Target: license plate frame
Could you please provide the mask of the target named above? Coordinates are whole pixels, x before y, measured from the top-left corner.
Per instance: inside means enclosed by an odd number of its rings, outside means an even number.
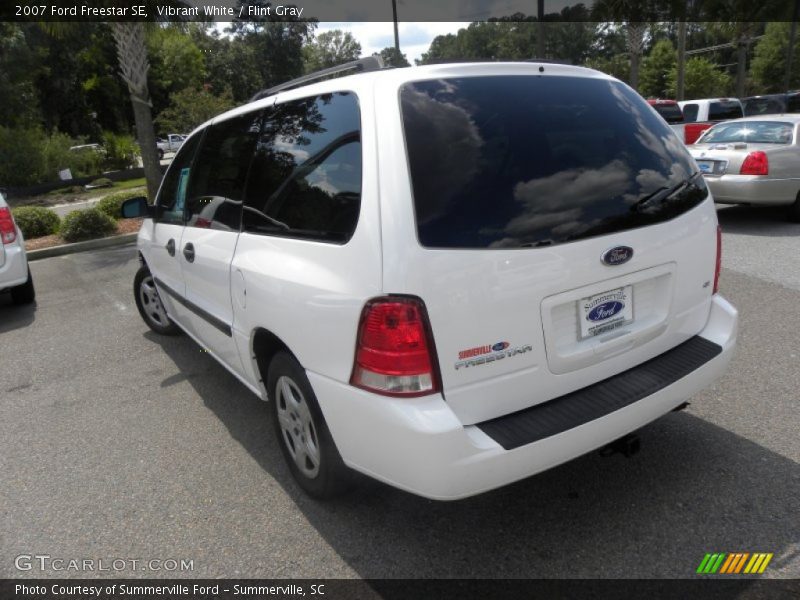
[[[626,285],[580,299],[577,304],[578,308],[578,317],[580,324],[580,339],[592,338],[607,333],[634,321],[633,285]]]

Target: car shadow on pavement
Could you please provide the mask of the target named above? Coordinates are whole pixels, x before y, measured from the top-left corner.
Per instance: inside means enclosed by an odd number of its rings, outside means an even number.
[[[692,578],[706,552],[772,552],[775,556],[769,568],[773,573],[797,557],[800,465],[747,439],[686,412],[670,414],[641,429],[642,450],[630,459],[619,455],[604,458],[595,452],[504,488],[461,501],[444,503],[420,498],[360,476],[357,487],[342,498],[324,504],[307,497],[293,481],[273,435],[270,406],[254,396],[208,354],[198,354],[197,345],[186,337],[164,338],[147,333],[147,338],[159,344],[233,437],[284,490],[315,529],[351,568],[364,578],[566,578],[595,577]],[[269,537],[269,518],[252,525],[251,535]]]
[[[37,308],[36,302],[25,305],[17,305],[13,304],[10,294],[0,293],[0,334],[16,329],[26,327],[34,321]]]
[[[777,206],[745,206],[741,205],[729,206],[717,206],[718,219],[724,233],[731,233],[773,237],[783,237],[800,235],[800,224],[789,222],[787,218],[788,207]]]

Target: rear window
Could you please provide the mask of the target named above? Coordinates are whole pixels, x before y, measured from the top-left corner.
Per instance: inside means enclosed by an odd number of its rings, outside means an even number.
[[[740,121],[735,123],[725,123],[719,124],[708,130],[703,137],[703,143],[731,143],[735,142],[775,144],[791,144],[793,127],[791,123],[764,121]]]
[[[513,248],[547,246],[633,228],[668,220],[699,204],[708,194],[701,177],[669,194],[697,170],[682,143],[665,122],[650,110],[646,102],[624,85],[610,80],[568,77],[496,76],[443,79],[403,85],[400,95],[419,240],[426,247],[467,248]]]
[[[666,121],[666,122],[671,124],[684,122],[683,114],[680,108],[677,104],[656,104],[652,106]]]
[[[754,116],[766,114],[779,114],[785,112],[785,101],[777,97],[763,97],[761,98],[754,98],[748,99],[743,102],[745,116]]]
[[[724,120],[740,118],[744,116],[742,110],[741,106],[738,102],[728,101],[722,101],[718,102],[709,102],[709,120]]]

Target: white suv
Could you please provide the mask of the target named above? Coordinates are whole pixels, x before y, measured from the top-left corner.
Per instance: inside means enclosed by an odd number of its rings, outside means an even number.
[[[11,211],[2,194],[0,194],[0,292],[10,292],[14,304],[25,304],[32,303],[35,299],[35,291],[26,256],[23,236],[15,222]]]
[[[694,161],[660,116],[627,85],[591,69],[535,63],[493,63],[381,69],[323,81],[291,83],[201,125],[185,142],[166,173],[154,208],[135,198],[122,208],[125,215],[147,214],[138,238],[142,266],[135,278],[135,299],[146,324],[159,333],[187,332],[258,397],[272,401],[279,444],[297,481],[310,494],[325,498],[342,489],[352,469],[424,497],[446,500],[469,496],[530,476],[612,442],[677,407],[724,372],[736,343],[737,311],[716,292],[720,265],[720,236],[713,202]]]

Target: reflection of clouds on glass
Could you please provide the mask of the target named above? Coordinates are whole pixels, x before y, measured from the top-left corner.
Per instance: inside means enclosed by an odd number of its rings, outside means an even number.
[[[306,161],[310,155],[308,151],[298,148],[296,144],[290,140],[281,137],[277,137],[274,142],[273,145],[276,151],[290,154],[298,163]]]
[[[572,169],[559,172],[550,176],[517,184],[514,190],[515,201],[525,204],[530,210],[543,211],[590,205],[601,199],[616,196],[625,192],[630,182],[630,168],[621,160],[614,160],[599,169]]]
[[[552,228],[552,233],[558,235],[569,235],[586,229],[595,223],[583,218],[584,207],[590,206],[603,199],[623,195],[631,183],[630,169],[622,160],[615,160],[598,169],[573,169],[560,172],[550,176],[517,184],[514,190],[514,199],[525,206],[525,211],[509,221],[504,230],[508,237],[496,242],[492,247],[501,247],[517,245],[520,238],[524,238],[543,228]]]
[[[412,88],[405,91],[403,95],[404,112],[406,116],[407,129],[420,128],[415,132],[409,132],[408,138],[430,140],[429,144],[421,144],[413,148],[415,170],[422,171],[413,175],[415,179],[423,179],[432,182],[432,189],[426,190],[429,199],[425,206],[425,214],[417,215],[421,223],[427,222],[439,216],[457,194],[477,173],[481,147],[483,142],[477,127],[466,110],[452,103],[434,99],[426,93]],[[454,83],[443,83],[439,91],[449,95],[456,89]],[[423,172],[431,169],[437,169],[435,174]]]

